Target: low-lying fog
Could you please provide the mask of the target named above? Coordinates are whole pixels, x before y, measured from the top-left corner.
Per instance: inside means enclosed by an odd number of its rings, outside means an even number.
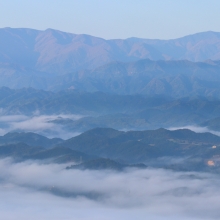
[[[66,139],[70,138],[79,134],[79,133],[75,132],[67,131],[63,125],[57,123],[53,123],[54,120],[61,119],[59,118],[66,119],[77,120],[83,117],[84,116],[78,115],[64,115],[60,114],[62,115],[35,115],[31,116],[21,115],[4,115],[0,116],[0,135],[3,135],[7,133],[12,131],[33,132],[46,136],[50,138],[57,137],[61,138]]]
[[[41,115],[35,114],[31,116],[21,115],[0,115],[0,136],[1,136],[9,132],[15,131],[24,132],[32,132],[40,134],[46,136],[50,138],[56,137],[64,139],[68,139],[75,136],[80,134],[82,132],[79,131],[68,129],[66,125],[61,123],[55,123],[55,121],[61,119],[64,121],[68,119],[75,121],[87,116],[79,115],[67,115],[63,114],[57,115]],[[166,129],[171,130],[184,129],[189,129],[198,133],[209,132],[216,135],[220,136],[220,132],[211,130],[205,127],[191,126],[186,126],[182,127],[171,127]],[[123,131],[127,131],[131,129],[125,128],[119,130]],[[143,128],[139,129],[143,131]],[[132,129],[133,130],[139,130],[137,129]]]
[[[83,220],[106,220],[121,219],[132,220],[136,219],[141,220],[149,219],[160,220],[174,220],[219,219],[220,213],[219,205],[220,191],[220,176],[202,173],[174,172],[160,169],[128,170],[124,172],[102,171],[97,171],[65,170],[66,165],[48,164],[41,164],[32,161],[20,163],[14,163],[9,159],[1,159],[0,164],[0,219],[9,220],[17,219],[28,220],[48,219]]]
[[[198,173],[175,172],[161,169],[151,169],[139,170],[131,169],[124,172],[67,170],[64,168],[68,165],[48,164],[41,164],[37,162],[31,161],[20,163],[15,163],[10,159],[1,159],[0,164],[0,219],[9,220],[19,219],[26,220],[44,219],[87,220],[103,220],[122,219],[131,220],[135,219],[142,220],[148,219],[161,220],[178,220],[219,219],[220,213],[219,207],[220,189],[220,176],[212,174]],[[61,118],[75,120],[77,120],[84,116],[76,115],[35,115],[31,116],[17,115],[0,116],[0,135],[13,131],[35,132],[50,137],[59,137],[66,139],[79,134],[74,132],[68,131],[60,124],[53,123],[54,120]],[[198,132],[210,132],[220,136],[220,133],[211,131],[206,128],[192,126],[182,127]],[[179,128],[170,128],[170,130],[181,129]]]
[[[177,127],[171,127],[166,129],[171,130],[184,129],[188,129],[197,133],[203,133],[208,132],[218,136],[220,136],[220,132],[211,130],[206,127],[202,127],[191,125],[187,126]]]

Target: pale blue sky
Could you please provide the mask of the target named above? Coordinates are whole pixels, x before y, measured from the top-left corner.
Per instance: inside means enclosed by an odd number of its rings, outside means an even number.
[[[139,37],[144,38],[149,38],[168,39],[175,38],[199,32],[212,30],[220,32],[220,0],[43,0],[0,0],[0,28],[5,27],[25,27],[43,30],[49,28],[51,28],[73,33],[79,34],[83,33],[101,37],[108,39],[117,38]]]

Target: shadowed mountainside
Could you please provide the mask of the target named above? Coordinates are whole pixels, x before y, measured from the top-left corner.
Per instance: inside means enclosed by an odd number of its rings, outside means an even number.
[[[10,132],[12,133],[8,133],[3,136],[0,136],[0,146],[3,145],[9,144],[24,143],[30,146],[37,147],[41,146],[39,147],[49,148],[63,142],[63,140],[59,138],[54,138],[50,139],[41,135],[35,133],[29,132],[27,133],[23,132],[17,133],[19,132]]]
[[[208,159],[218,154],[220,150],[220,137],[214,135],[209,133],[198,133],[185,129],[171,131],[164,129],[141,131],[131,131],[125,132],[107,128],[97,128],[88,131],[76,137],[74,137],[61,143],[60,146],[64,146],[88,154],[94,154],[101,157],[135,163],[146,162],[151,159],[162,157],[200,157]],[[214,146],[218,146],[214,149],[212,147]]]

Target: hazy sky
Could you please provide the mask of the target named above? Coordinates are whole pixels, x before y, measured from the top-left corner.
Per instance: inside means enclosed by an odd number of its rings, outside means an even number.
[[[25,27],[43,30],[49,28],[75,33],[83,33],[101,37],[108,39],[113,38],[125,38],[135,36],[135,37],[167,39],[180,37],[186,35],[209,30],[216,31],[220,31],[220,27],[219,23],[220,17],[219,11],[220,7],[220,0],[61,0],[48,0],[44,1],[38,0],[0,0],[0,27]]]

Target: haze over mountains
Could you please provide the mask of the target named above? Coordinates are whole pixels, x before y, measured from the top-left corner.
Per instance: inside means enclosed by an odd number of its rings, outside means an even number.
[[[47,208],[53,216],[46,219],[146,219],[184,219],[219,219],[219,201],[220,142],[220,33],[210,32],[201,33],[173,40],[152,40],[133,38],[122,40],[107,40],[86,35],[77,35],[54,30],[39,31],[31,29],[19,29],[5,28],[0,30],[0,194],[5,199],[0,206],[0,216],[6,220],[11,214],[13,219],[28,219],[33,218],[44,219]],[[24,218],[23,213],[28,212],[28,207],[33,207],[37,211],[29,210],[31,217]],[[159,218],[149,215],[149,209],[163,217]],[[14,207],[22,213],[18,218]],[[182,213],[189,215],[189,218],[181,218]],[[126,213],[124,217],[120,214],[122,210]],[[169,213],[177,213],[173,218]],[[6,203],[9,208],[5,213]],[[52,207],[47,205],[57,203]]]
[[[60,137],[65,139],[97,127],[125,130],[140,130],[177,127],[183,127],[189,125],[199,126],[205,129],[212,129],[217,135],[220,107],[220,33],[212,32],[206,32],[171,40],[153,40],[133,38],[122,40],[107,40],[87,35],[78,35],[50,29],[43,31],[27,29],[2,28],[0,32],[0,86],[5,86],[0,89],[0,133],[4,134],[10,131],[25,132],[36,132],[51,137]],[[64,133],[69,134],[63,137]]]
[[[2,67],[0,86],[5,86],[16,89],[26,87],[32,87],[38,89],[57,91],[68,89],[72,89],[89,92],[96,92],[98,91],[125,95],[128,94],[156,95],[171,96],[174,98],[178,98],[188,96],[194,96],[215,97],[219,98],[220,90],[220,76],[219,71],[220,65],[220,61],[211,61],[195,63],[188,61],[161,61],[141,60],[139,61],[126,63],[118,62],[114,62],[97,68],[93,70],[87,70],[75,72],[58,76],[50,74],[34,73],[32,71],[18,72],[14,72],[9,68],[4,68]]]
[[[219,61],[206,61],[211,59],[216,60],[220,60],[220,33],[212,32],[206,32],[188,36],[173,40],[152,40],[133,38],[122,40],[107,40],[87,35],[79,35],[67,33],[50,29],[43,31],[39,31],[31,29],[20,29],[4,28],[0,30],[0,73],[1,79],[0,86],[7,86],[11,88],[33,87],[39,89],[60,90],[70,88],[85,90],[90,92],[97,91],[110,92],[124,94],[132,94],[136,93],[145,94],[172,94],[179,97],[195,94],[204,95],[215,95],[219,94]],[[188,61],[178,61],[179,60],[190,60]],[[146,60],[137,61],[144,58]],[[191,63],[195,61],[201,63]]]
[[[220,33],[214,32],[207,32],[196,34],[173,40],[152,40],[135,38],[131,38],[123,40],[119,39],[111,40],[107,40],[100,38],[82,34],[78,35],[59,31],[51,29],[41,31],[30,29],[20,29],[4,28],[0,30],[0,49],[1,53],[0,60],[1,63],[8,63],[15,64],[40,71],[51,73],[66,73],[81,69],[92,69],[113,61],[124,61],[122,62],[135,61],[141,59],[164,60],[182,60],[186,59],[192,61],[203,61],[209,59],[216,60],[220,59]]]
[[[91,71],[78,72],[70,74],[66,74],[59,77],[52,83],[50,84],[49,88],[53,90],[59,90],[73,88],[89,92],[101,91],[103,92],[121,94],[134,94],[151,95],[149,96],[157,95],[170,96],[177,98],[188,96],[204,96],[219,97],[220,91],[220,75],[219,71],[220,65],[220,61],[211,61],[195,63],[188,61],[152,61],[148,59],[129,63],[115,62],[102,66]]]
[[[124,94],[160,95],[178,98],[188,96],[192,96],[219,97],[220,89],[219,61],[210,61],[220,59],[220,33],[210,32],[206,32],[188,36],[173,40],[152,40],[133,38],[122,40],[107,40],[87,35],[79,35],[67,33],[50,29],[43,31],[39,31],[31,29],[20,29],[4,28],[0,30],[0,86],[5,86],[16,89],[26,87],[32,87],[38,89],[57,91],[65,89],[72,89],[90,92],[100,91],[109,93]],[[195,63],[191,61],[200,61]]]

